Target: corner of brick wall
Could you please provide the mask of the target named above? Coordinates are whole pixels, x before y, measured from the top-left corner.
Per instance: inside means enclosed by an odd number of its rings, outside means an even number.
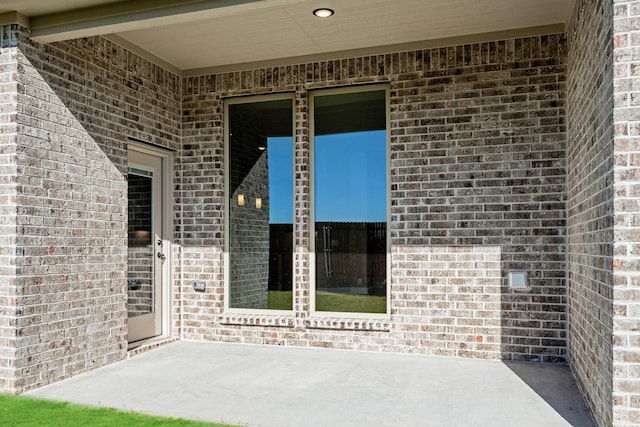
[[[613,301],[613,426],[640,426],[640,256],[638,252],[640,237],[639,207],[640,193],[638,184],[640,170],[640,1],[613,0],[613,69],[609,71],[613,73],[613,121],[615,154],[613,183],[614,199],[614,216],[613,291],[608,295]]]
[[[11,26],[0,27],[0,145],[1,149],[0,154],[0,390],[8,392],[16,392],[15,375],[15,358],[17,304],[16,285],[16,268],[17,212],[16,200],[17,192],[16,184],[17,168],[17,125],[16,121],[17,99],[17,86],[16,77],[18,68],[17,49],[12,45],[13,31]]]
[[[613,310],[612,300],[614,284],[612,271],[613,251],[613,163],[614,159],[612,111],[613,107],[613,87],[611,26],[612,22],[611,5],[598,0],[582,0],[577,2],[568,30],[569,45],[568,96],[567,110],[568,124],[567,177],[568,207],[568,281],[569,327],[571,369],[599,425],[612,425],[612,379],[614,374],[612,362]]]

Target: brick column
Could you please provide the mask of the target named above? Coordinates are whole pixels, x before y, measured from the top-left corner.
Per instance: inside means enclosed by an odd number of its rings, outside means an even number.
[[[16,119],[18,86],[16,79],[18,66],[15,27],[0,27],[0,148],[0,217],[0,390],[15,392],[15,355],[17,302],[16,295],[16,242],[17,228],[16,224],[17,210],[16,202],[17,186],[16,182],[17,170],[17,133],[18,129]]]
[[[614,38],[613,63],[614,84],[613,88],[614,106],[613,113],[615,140],[615,172],[614,177],[615,209],[614,257],[613,264],[614,285],[613,295],[613,426],[640,426],[640,196],[640,1],[630,1],[614,0],[613,34]]]

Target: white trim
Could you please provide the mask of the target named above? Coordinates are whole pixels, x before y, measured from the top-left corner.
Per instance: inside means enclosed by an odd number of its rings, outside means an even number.
[[[387,179],[387,243],[386,251],[387,255],[386,259],[387,265],[386,274],[387,272],[386,285],[387,307],[387,316],[390,320],[391,312],[391,293],[392,271],[392,264],[391,260],[392,256],[391,249],[391,235],[390,231],[392,223],[391,212],[392,201],[391,190],[392,186],[391,177],[391,131],[390,127],[391,121],[390,85],[385,85],[385,94],[386,98],[385,102],[386,108],[386,127],[387,131],[386,135],[387,139],[387,165],[386,169]]]
[[[173,176],[174,172],[173,163],[173,153],[162,153],[162,159],[163,172],[162,176],[163,182],[163,223],[164,233],[163,250],[167,257],[167,262],[163,265],[166,279],[163,285],[163,301],[162,334],[171,338],[172,334],[171,330],[173,307],[173,289],[174,279],[173,275],[174,271],[173,242],[173,235],[174,231],[173,222]],[[158,149],[158,154],[161,153]]]
[[[292,302],[292,310],[283,310],[261,309],[233,308],[227,307],[228,303],[227,298],[228,293],[226,290],[226,282],[225,285],[225,313],[234,315],[238,315],[259,318],[286,317],[293,317],[294,312],[293,309],[293,299]]]
[[[229,202],[230,198],[229,191],[229,163],[230,159],[229,152],[229,110],[230,100],[223,100],[223,161],[224,183],[223,222],[224,226],[223,243],[223,313],[230,311],[229,298],[230,300],[230,286],[229,282],[230,274],[229,244],[230,226],[230,221]]]
[[[137,140],[138,139],[129,138],[126,142],[128,151],[131,150],[168,159],[174,154],[174,151],[168,148],[164,148],[155,144],[153,145]]]
[[[315,200],[315,162],[314,147],[315,123],[313,111],[314,111],[314,99],[313,92],[309,92],[307,97],[308,101],[307,111],[308,131],[308,185],[308,192],[309,196],[308,207],[309,210],[308,221],[309,234],[308,265],[309,276],[307,282],[309,285],[309,313],[311,317],[315,314],[316,298],[315,286],[316,268],[316,240],[314,200]],[[327,89],[327,91],[333,91],[337,89]]]

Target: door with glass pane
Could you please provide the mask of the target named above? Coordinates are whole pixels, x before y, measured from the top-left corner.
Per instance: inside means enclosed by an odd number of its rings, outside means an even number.
[[[163,207],[162,188],[162,158],[146,153],[135,151],[129,151],[128,184],[128,297],[127,305],[128,315],[128,342],[133,342],[160,335],[162,331],[162,289],[164,264],[166,260],[163,235],[162,218]]]

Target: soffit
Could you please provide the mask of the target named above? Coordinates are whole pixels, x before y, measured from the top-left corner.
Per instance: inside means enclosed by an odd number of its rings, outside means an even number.
[[[0,0],[0,14],[17,11],[26,16],[35,16],[51,14],[63,11],[67,11],[95,6],[111,3],[115,3],[123,0]]]
[[[107,35],[175,70],[190,71],[216,67],[238,67],[242,64],[373,48],[384,51],[384,47],[500,32],[516,31],[554,25],[561,29],[573,6],[574,0],[293,0],[136,0],[120,1],[96,0],[0,0],[0,14],[13,11],[30,17],[34,38],[47,42],[93,35]],[[330,7],[336,11],[333,17],[321,19],[311,15],[317,7]]]

